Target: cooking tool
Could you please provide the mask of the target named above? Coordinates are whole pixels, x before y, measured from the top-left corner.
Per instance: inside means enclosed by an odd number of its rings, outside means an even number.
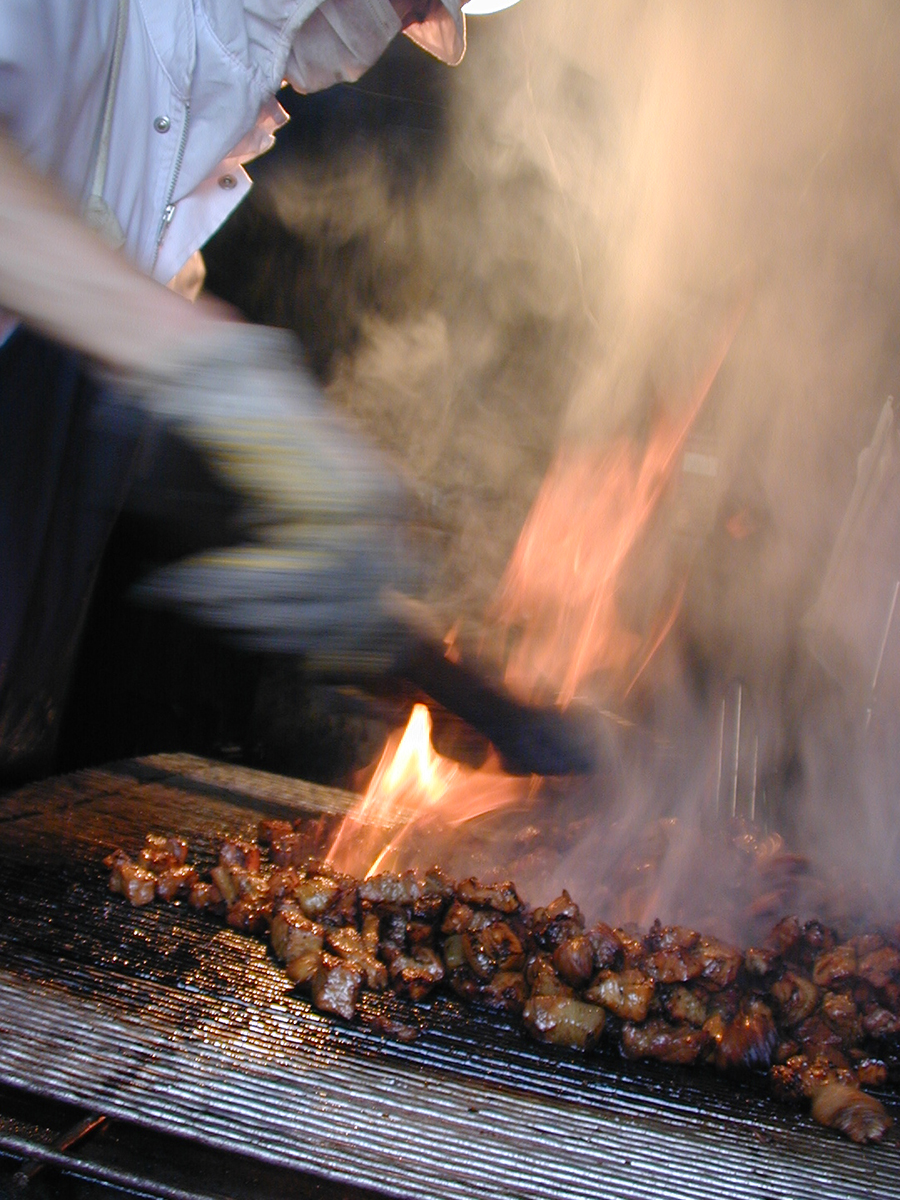
[[[399,668],[400,673],[443,707],[465,721],[490,741],[500,754],[506,769],[512,773],[544,775],[591,774],[610,764],[608,736],[604,731],[600,715],[587,707],[571,706],[565,710],[551,706],[525,705],[473,668],[446,658],[443,646],[431,640],[419,639]]]
[[[390,997],[367,997],[364,1013],[392,1011],[422,1024],[421,1036],[409,1046],[391,1042],[368,1028],[327,1018],[291,992],[263,945],[175,904],[136,910],[107,892],[102,857],[115,846],[136,851],[148,830],[182,832],[211,857],[210,832],[251,835],[260,816],[340,815],[354,799],[345,793],[182,756],[162,756],[35,785],[4,799],[0,815],[0,1083],[264,1163],[417,1200],[637,1199],[673,1195],[692,1200],[787,1195],[803,1200],[886,1200],[895,1196],[900,1154],[896,1139],[862,1151],[777,1104],[756,1084],[539,1047],[487,1013],[465,1012],[451,998],[436,999],[417,1014]]]

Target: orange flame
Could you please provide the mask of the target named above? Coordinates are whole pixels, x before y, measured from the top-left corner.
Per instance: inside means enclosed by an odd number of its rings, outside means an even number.
[[[680,604],[680,596],[644,640],[624,628],[617,611],[616,594],[623,565],[663,494],[692,426],[722,364],[744,310],[743,305],[733,317],[704,373],[696,381],[692,396],[677,421],[660,420],[642,456],[632,441],[622,438],[604,452],[567,446],[560,451],[541,487],[506,570],[495,607],[499,625],[523,631],[507,662],[507,684],[523,698],[545,700],[550,694],[565,708],[574,698],[582,681],[597,672],[632,673],[623,690],[628,693],[671,627]]]
[[[431,745],[432,718],[425,704],[415,704],[405,730],[390,736],[364,796],[341,824],[326,859],[339,870],[367,876],[393,867],[399,854],[414,831],[421,833],[433,819],[438,819],[442,829],[452,828],[505,806],[529,791],[529,781],[506,775],[491,763],[476,772],[438,754]],[[398,821],[404,822],[398,834],[393,833]]]
[[[524,631],[507,664],[507,684],[522,697],[539,700],[552,693],[563,707],[571,702],[584,678],[597,671],[624,668],[638,648],[639,640],[623,627],[616,610],[616,590],[624,563],[665,485],[673,455],[685,434],[663,430],[656,435],[641,462],[630,443],[622,441],[600,456],[571,449],[562,450],[547,475],[505,574],[496,608],[501,624]]]
[[[503,579],[495,610],[500,626],[523,631],[507,663],[507,684],[523,698],[544,700],[552,694],[563,707],[571,702],[584,679],[602,670],[618,675],[623,696],[634,685],[674,623],[684,588],[643,638],[625,629],[616,609],[616,592],[624,564],[639,535],[663,495],[691,427],[720,368],[744,311],[740,308],[677,421],[661,421],[641,456],[633,443],[623,438],[601,453],[566,447],[553,463],[526,522]],[[477,772],[436,754],[430,742],[431,722],[426,706],[416,704],[404,733],[390,737],[365,795],[343,822],[327,857],[335,867],[356,875],[396,868],[402,850],[415,842],[428,844],[431,858],[439,835],[532,794],[540,781],[506,776],[494,761]],[[455,653],[454,637],[448,634],[448,653]]]

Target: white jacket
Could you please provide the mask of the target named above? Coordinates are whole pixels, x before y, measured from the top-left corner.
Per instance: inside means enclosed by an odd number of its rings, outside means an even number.
[[[280,89],[293,37],[321,0],[131,0],[110,138],[109,163],[103,195],[124,230],[126,252],[136,265],[166,283],[220,225],[249,189],[250,181],[241,164],[270,148],[275,130],[288,118],[273,96]],[[86,200],[115,38],[117,0],[0,0],[0,119],[29,158],[43,173],[54,176],[78,203]]]

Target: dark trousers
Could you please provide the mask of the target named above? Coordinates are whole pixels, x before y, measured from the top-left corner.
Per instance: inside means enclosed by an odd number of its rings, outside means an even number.
[[[241,499],[219,483],[199,453],[159,422],[104,389],[85,372],[78,357],[33,334],[19,329],[0,350],[0,790],[51,772],[75,657],[106,544],[122,508],[129,509],[127,561],[137,572],[209,547],[243,541]]]
[[[24,330],[17,330],[0,350],[0,788],[45,773],[51,768],[62,708],[78,640],[106,541],[128,488],[145,424],[134,409],[117,403],[84,373],[76,356]]]

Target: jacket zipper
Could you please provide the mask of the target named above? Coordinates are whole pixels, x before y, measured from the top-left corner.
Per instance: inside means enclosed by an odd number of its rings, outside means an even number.
[[[184,157],[190,121],[190,100],[185,102],[185,112],[181,136],[177,151],[171,180],[165,204],[158,228],[154,264],[155,268],[166,232],[175,214],[176,206],[173,199]]]

